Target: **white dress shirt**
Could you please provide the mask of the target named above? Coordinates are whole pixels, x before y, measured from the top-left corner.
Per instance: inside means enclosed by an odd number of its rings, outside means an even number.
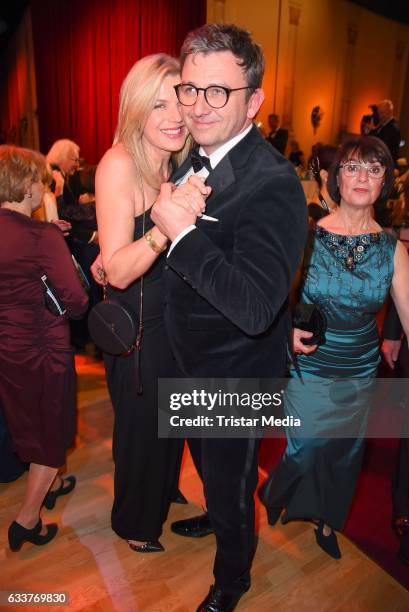
[[[245,130],[229,140],[216,150],[212,154],[208,155],[212,169],[214,169],[230,150],[248,134],[254,124],[251,123]],[[177,186],[184,184],[190,176],[194,175],[206,179],[210,172],[204,167],[198,172],[195,174],[191,166],[187,173],[180,179],[176,183]],[[167,257],[169,256],[172,250],[183,237],[196,228],[196,225],[190,225],[180,232],[172,242],[168,251]],[[206,156],[206,153],[201,145],[199,148],[199,154]]]

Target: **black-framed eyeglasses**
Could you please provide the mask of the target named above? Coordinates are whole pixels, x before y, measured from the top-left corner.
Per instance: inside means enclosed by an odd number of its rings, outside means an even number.
[[[252,87],[248,86],[236,88],[229,88],[217,85],[212,85],[205,88],[196,87],[190,84],[179,84],[174,87],[178,99],[181,104],[185,106],[193,106],[196,102],[198,97],[199,91],[203,91],[207,104],[213,108],[223,108],[227,103],[232,92],[249,89],[255,89]]]

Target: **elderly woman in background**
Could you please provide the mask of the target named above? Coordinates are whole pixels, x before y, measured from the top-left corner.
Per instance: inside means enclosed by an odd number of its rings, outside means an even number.
[[[57,200],[58,214],[61,220],[56,222],[64,232],[63,222],[68,224],[68,230],[67,243],[71,252],[82,268],[90,288],[90,307],[102,298],[101,291],[94,281],[90,269],[92,263],[99,253],[95,200],[89,201],[88,197],[84,203],[80,198],[77,189],[78,180],[73,177],[79,178],[80,148],[78,144],[68,139],[59,139],[52,145],[46,157],[48,163],[51,167],[54,183],[53,190]],[[86,323],[86,316],[79,320],[70,322],[71,336],[71,342],[77,352],[85,352],[86,346],[89,339]]]
[[[51,166],[55,183],[54,192],[57,198],[62,195],[69,189],[68,178],[75,174],[79,166],[80,158],[79,159],[80,148],[78,144],[68,139],[59,139],[51,147],[46,156],[47,163]]]
[[[40,510],[43,503],[48,508],[52,508],[58,496],[68,493],[75,485],[74,476],[64,480],[57,476],[58,469],[65,463],[66,449],[74,442],[75,428],[75,372],[72,352],[70,348],[67,316],[80,316],[86,308],[88,299],[79,282],[71,257],[60,230],[52,224],[31,219],[31,213],[41,204],[47,172],[44,157],[36,152],[11,146],[0,146],[0,234],[2,238],[0,250],[0,400],[10,433],[14,449],[22,461],[30,464],[24,501],[8,532],[9,547],[16,552],[25,540],[38,545],[47,544],[57,533],[57,524],[42,525]],[[66,312],[66,316],[56,316],[45,307],[43,277],[52,285]]]
[[[365,136],[341,145],[329,170],[328,190],[332,200],[338,204],[337,211],[321,219],[312,231],[305,255],[301,302],[318,306],[325,315],[328,325],[324,344],[311,344],[312,333],[294,328],[294,352],[300,354],[291,372],[292,376],[286,391],[284,405],[286,415],[301,419],[301,429],[287,429],[287,449],[279,466],[273,471],[260,491],[260,497],[267,507],[270,524],[274,524],[285,507],[283,522],[299,519],[316,520],[318,525],[315,533],[318,545],[333,558],[340,558],[341,554],[334,530],[342,530],[346,520],[360,471],[369,406],[368,396],[380,361],[376,316],[390,290],[406,334],[409,330],[409,259],[405,246],[383,230],[373,219],[373,204],[388,195],[393,179],[393,161],[386,146],[377,138]]]
[[[69,238],[86,244],[91,243],[97,244],[98,240],[96,224],[95,204],[93,201],[91,206],[79,206],[79,199],[75,191],[71,185],[70,179],[78,172],[80,160],[79,155],[80,149],[79,145],[68,139],[61,139],[54,142],[46,156],[47,165],[51,168],[54,185],[52,191],[58,202],[58,216],[68,222],[73,224],[72,231]],[[72,242],[69,242],[70,247],[72,251]]]

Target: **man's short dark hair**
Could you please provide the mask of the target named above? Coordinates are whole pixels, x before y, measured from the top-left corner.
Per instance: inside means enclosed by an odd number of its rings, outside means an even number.
[[[339,190],[338,179],[341,164],[351,159],[351,155],[355,156],[360,160],[367,163],[378,162],[386,168],[383,185],[379,198],[379,200],[385,200],[388,196],[392,188],[394,177],[393,175],[394,163],[388,148],[378,137],[364,135],[358,138],[347,140],[344,144],[339,147],[329,171],[327,183],[327,188],[332,200],[339,204],[341,200],[341,195]]]
[[[181,53],[181,60],[182,68],[188,55],[199,53],[207,54],[212,52],[225,51],[230,51],[239,61],[238,63],[242,68],[246,78],[248,86],[252,89],[257,89],[261,86],[264,73],[265,63],[263,52],[260,46],[253,41],[249,32],[240,28],[233,24],[206,24],[190,32],[187,36],[182,46]]]

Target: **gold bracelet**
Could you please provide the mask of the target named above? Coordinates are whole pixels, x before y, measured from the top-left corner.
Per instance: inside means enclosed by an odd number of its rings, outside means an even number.
[[[166,244],[162,247],[158,245],[158,244],[153,237],[150,230],[144,236],[149,246],[156,254],[160,254],[166,250],[167,246]]]

